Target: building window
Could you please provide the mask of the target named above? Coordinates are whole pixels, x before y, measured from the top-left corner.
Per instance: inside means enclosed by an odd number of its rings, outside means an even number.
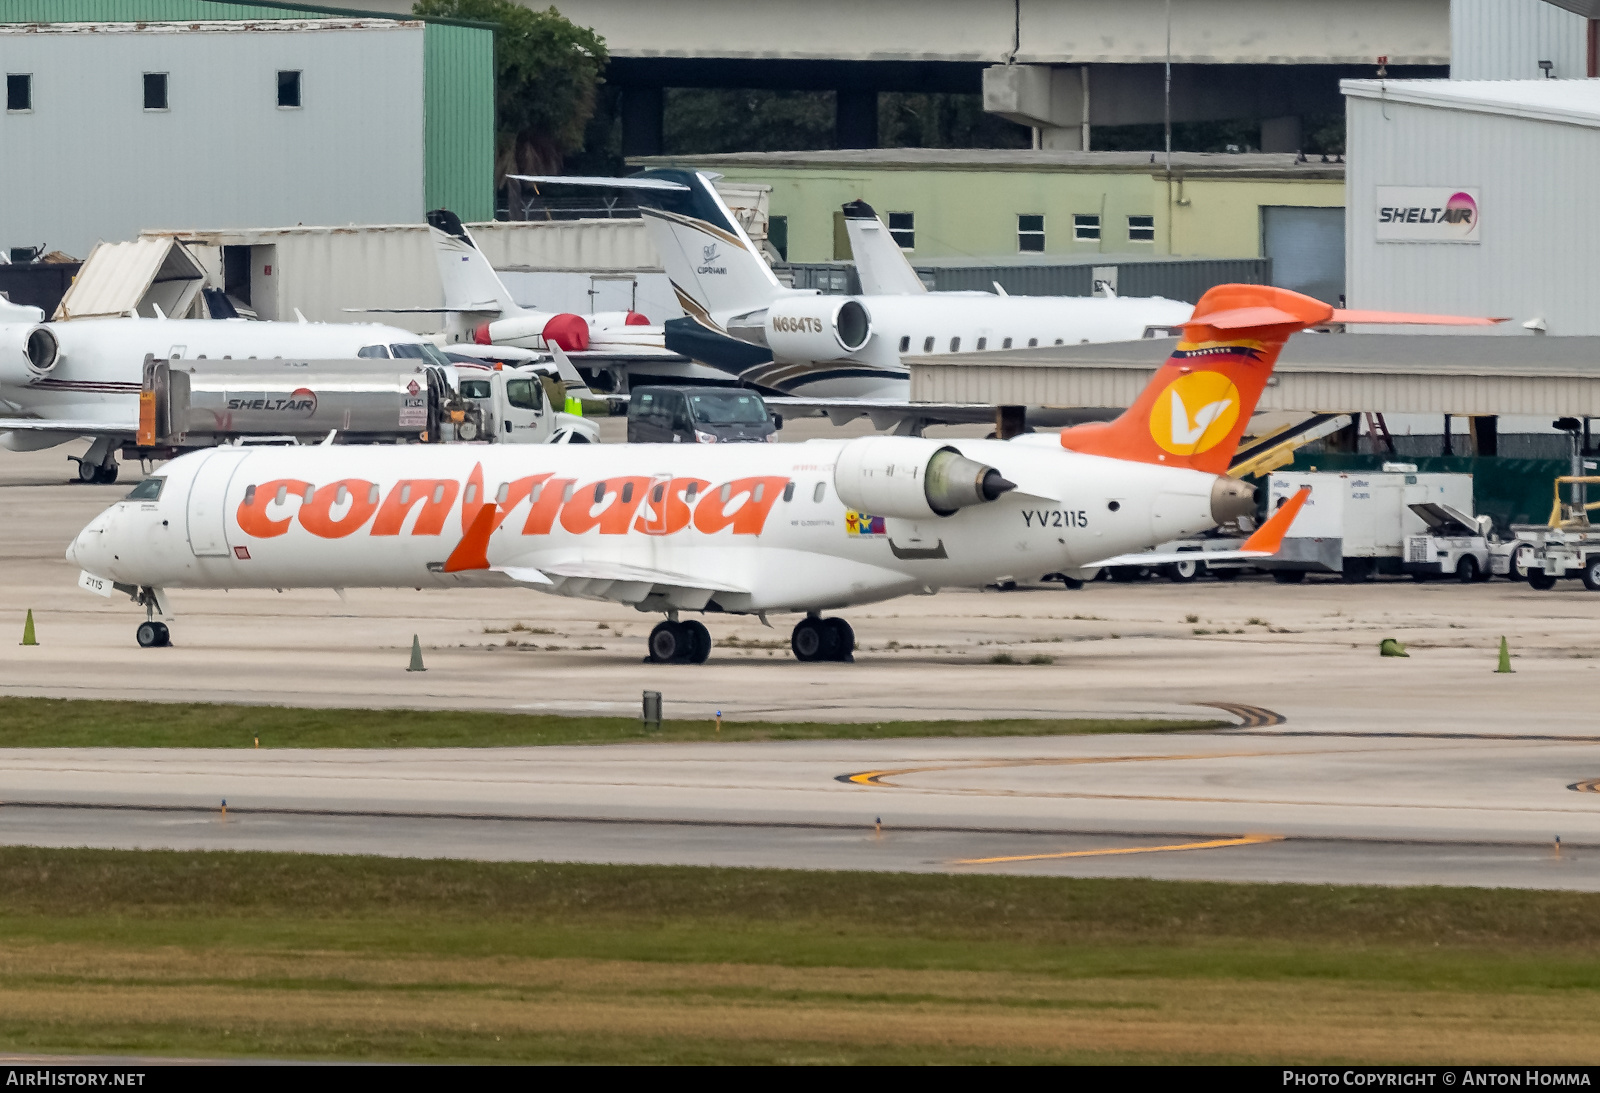
[[[1099,241],[1101,237],[1100,232],[1100,216],[1090,214],[1078,214],[1073,217],[1075,241]]]
[[[8,74],[6,78],[7,94],[7,112],[28,112],[32,111],[31,74]]]
[[[281,108],[298,108],[302,107],[301,86],[301,71],[279,70],[277,74],[277,105]]]
[[[1150,215],[1130,215],[1127,219],[1129,242],[1155,242],[1155,232],[1154,217]]]
[[[933,353],[935,338],[931,336],[925,338],[924,347],[924,353],[929,354]]]
[[[143,109],[147,111],[164,111],[169,109],[168,88],[168,73],[144,73],[143,78]]]
[[[1045,248],[1045,219],[1044,215],[1026,214],[1018,214],[1018,252],[1043,252]]]
[[[904,353],[909,350],[910,338],[909,336],[902,336],[899,343],[899,352]]]
[[[891,236],[896,244],[903,250],[913,250],[915,245],[914,214],[910,212],[889,212],[888,217],[888,225]]]

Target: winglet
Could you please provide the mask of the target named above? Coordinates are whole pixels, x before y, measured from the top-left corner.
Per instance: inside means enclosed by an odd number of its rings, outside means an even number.
[[[1259,528],[1241,545],[1240,552],[1258,552],[1269,555],[1277,553],[1281,548],[1285,535],[1311,493],[1311,486],[1302,488],[1290,498]]]
[[[449,573],[473,570],[485,570],[490,568],[487,558],[487,545],[495,528],[498,505],[487,503],[482,505],[462,538],[444,564],[443,571]]]

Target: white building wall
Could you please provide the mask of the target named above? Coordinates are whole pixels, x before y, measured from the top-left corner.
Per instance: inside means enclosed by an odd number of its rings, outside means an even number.
[[[1501,80],[1545,78],[1538,61],[1551,60],[1553,79],[1573,79],[1586,77],[1587,19],[1542,0],[1450,0],[1451,78],[1461,80]]]
[[[1600,335],[1600,265],[1600,208],[1593,199],[1593,182],[1600,174],[1600,120],[1565,123],[1347,95],[1347,294],[1350,307],[1513,317],[1494,332],[1506,335],[1529,335],[1522,322],[1543,318],[1550,335]],[[1476,244],[1436,242],[1377,242],[1377,190],[1378,186],[1475,187],[1480,191],[1480,242]],[[1600,84],[1580,80],[1569,87],[1600,104]]]
[[[0,246],[44,245],[83,258],[97,240],[131,240],[142,230],[202,224],[214,227],[302,223],[339,224],[420,220],[424,202],[423,28],[421,23],[349,20],[242,23],[17,25],[0,27],[0,55],[6,72],[33,75],[33,111],[0,115]],[[169,72],[169,111],[143,110],[143,73]],[[276,96],[278,70],[302,70],[302,109],[279,109]]]

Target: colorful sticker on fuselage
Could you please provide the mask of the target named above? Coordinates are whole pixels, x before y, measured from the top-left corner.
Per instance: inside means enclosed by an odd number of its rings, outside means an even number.
[[[859,513],[848,509],[845,514],[845,524],[847,535],[853,537],[875,537],[887,535],[885,517]]]

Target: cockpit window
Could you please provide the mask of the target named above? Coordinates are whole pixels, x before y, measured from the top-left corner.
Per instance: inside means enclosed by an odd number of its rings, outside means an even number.
[[[387,359],[389,355],[386,347],[382,345],[368,345],[360,348],[357,353],[357,357],[362,358],[380,358]]]
[[[164,477],[158,476],[148,478],[139,483],[125,498],[125,500],[140,500],[153,501],[159,499],[165,481]]]

